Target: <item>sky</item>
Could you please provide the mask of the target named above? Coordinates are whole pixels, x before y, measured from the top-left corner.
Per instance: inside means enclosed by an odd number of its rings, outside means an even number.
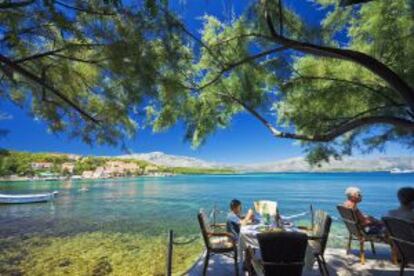
[[[224,163],[238,163],[245,164],[249,163],[270,162],[304,155],[300,146],[293,140],[275,139],[263,125],[249,114],[240,114],[234,118],[229,128],[218,131],[208,139],[206,143],[197,149],[193,149],[190,144],[184,141],[184,127],[179,124],[167,131],[155,134],[149,129],[142,129],[138,131],[136,137],[127,141],[127,145],[130,150],[137,153],[159,151],[170,154],[191,156],[209,161]],[[9,149],[36,152],[56,152],[73,153],[85,155],[114,155],[125,154],[120,147],[98,146],[90,146],[77,139],[70,139],[64,133],[58,135],[49,133],[46,126],[43,122],[35,120],[29,115],[27,110],[23,110],[7,102],[0,102],[0,125],[0,129],[6,129],[10,131],[6,137],[0,139],[0,147]],[[185,1],[181,0],[176,3],[171,1],[173,8],[179,12],[188,27],[193,33],[197,34],[201,28],[201,22],[200,17],[206,14],[212,14],[222,20],[230,20],[232,16],[240,14],[248,1],[232,0],[191,0]],[[303,1],[287,1],[289,5],[293,5],[296,11],[305,16],[311,24],[319,23],[323,13],[311,4],[311,1]],[[414,154],[401,145],[390,143],[386,148],[386,156],[405,156]],[[377,152],[368,157],[378,156],[385,154]]]

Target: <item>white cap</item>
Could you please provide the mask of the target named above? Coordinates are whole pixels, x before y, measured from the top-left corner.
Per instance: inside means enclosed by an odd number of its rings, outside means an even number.
[[[348,197],[353,195],[356,194],[361,194],[361,190],[357,187],[348,187],[345,191],[345,195],[349,196]]]

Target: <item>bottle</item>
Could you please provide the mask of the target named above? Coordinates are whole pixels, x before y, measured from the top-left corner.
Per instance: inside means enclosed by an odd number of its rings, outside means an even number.
[[[275,220],[276,222],[276,227],[281,228],[282,228],[283,225],[282,222],[281,218],[278,207],[276,210]]]
[[[268,210],[266,202],[264,205],[263,203],[262,213],[264,224],[267,225],[270,223],[270,216]]]

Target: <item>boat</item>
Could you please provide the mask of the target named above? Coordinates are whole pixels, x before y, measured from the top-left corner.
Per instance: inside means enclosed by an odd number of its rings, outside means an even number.
[[[59,192],[55,191],[50,193],[34,194],[0,194],[0,204],[14,204],[31,203],[46,202],[52,200],[58,193]]]
[[[414,173],[414,170],[404,170],[397,168],[393,168],[395,169],[390,170],[390,173],[393,174],[401,174]]]

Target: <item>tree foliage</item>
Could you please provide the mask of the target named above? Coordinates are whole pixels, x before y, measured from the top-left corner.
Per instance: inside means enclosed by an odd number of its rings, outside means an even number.
[[[64,131],[91,144],[120,144],[121,138],[134,136],[143,116],[139,109],[147,97],[156,95],[160,84],[169,82],[171,73],[188,54],[173,26],[164,15],[157,13],[155,7],[166,5],[165,1],[145,1],[144,5],[128,5],[119,1],[70,1],[47,0],[43,1],[7,1],[0,6],[1,53],[0,58],[0,98],[11,101],[36,118],[45,121],[51,131],[56,133]]]
[[[289,1],[267,0],[253,2],[243,15],[224,22],[212,16],[205,15],[201,36],[191,33],[164,1],[144,1],[140,7],[128,6],[120,1],[76,1],[72,4],[53,0],[28,4],[0,14],[2,34],[0,60],[2,64],[1,95],[26,109],[37,118],[45,120],[53,132],[67,131],[89,143],[118,144],[121,138],[133,135],[140,123],[150,124],[155,131],[161,131],[183,120],[186,127],[185,138],[198,147],[217,129],[229,126],[233,117],[242,112],[248,112],[267,128],[274,137],[300,140],[308,154],[308,160],[313,163],[351,153],[356,148],[366,151],[383,148],[387,141],[395,141],[410,148],[414,147],[414,34],[413,6],[409,0],[384,1],[380,0],[342,7],[335,0],[318,0],[313,3],[315,9],[323,10],[324,17],[319,25],[310,24],[304,16],[296,11]]]
[[[191,87],[184,101],[171,102],[166,108],[160,110],[156,123],[171,124],[175,121],[164,118],[183,118],[187,126],[187,136],[197,147],[218,127],[226,127],[237,113],[247,111],[268,128],[272,136],[300,140],[308,153],[308,161],[315,163],[328,160],[332,157],[339,158],[357,148],[363,151],[382,149],[386,142],[395,141],[409,147],[414,147],[414,70],[414,31],[413,9],[406,0],[388,2],[380,0],[345,8],[338,6],[337,1],[320,1],[314,7],[325,9],[326,16],[319,26],[308,26],[305,19],[288,7],[283,7],[281,1],[263,1],[252,6],[246,15],[229,22],[221,22],[216,18],[206,16],[200,46],[202,51],[194,66],[194,76],[186,85]],[[167,116],[162,116],[166,110],[176,112]]]
[[[0,151],[0,176],[18,175],[21,176],[31,176],[35,175],[36,171],[32,167],[32,163],[43,162],[48,162],[53,163],[53,167],[46,171],[53,172],[60,172],[60,168],[63,163],[71,160],[67,155],[60,154],[40,153],[17,152],[15,151],[9,151],[2,149]]]

